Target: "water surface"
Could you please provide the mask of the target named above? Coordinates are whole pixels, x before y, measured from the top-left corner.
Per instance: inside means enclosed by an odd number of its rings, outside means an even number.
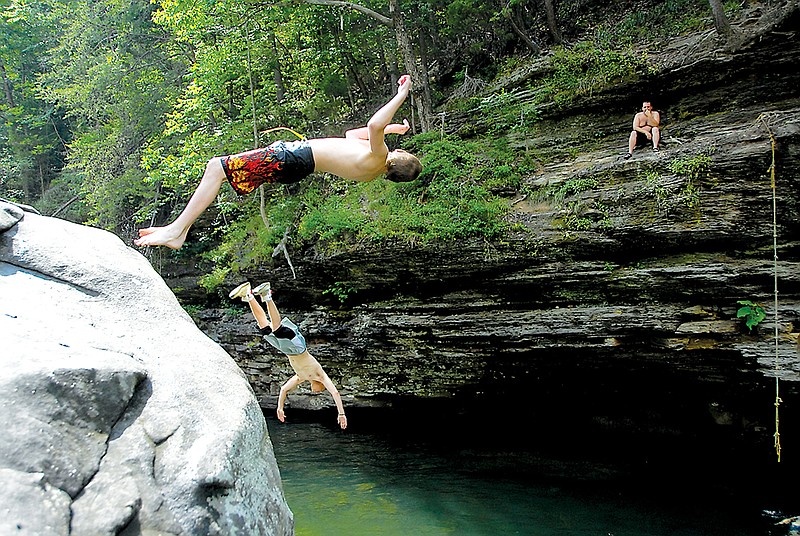
[[[771,483],[765,479],[743,480],[741,467],[729,466],[725,456],[716,456],[717,463],[704,452],[688,458],[682,452],[674,464],[669,453],[658,456],[636,454],[631,446],[607,449],[600,438],[577,434],[556,439],[536,436],[506,421],[495,426],[482,419],[447,415],[423,418],[387,412],[349,412],[350,427],[344,432],[335,427],[334,414],[290,412],[286,425],[266,414],[287,501],[294,513],[297,536],[391,536],[576,535],[627,536],[776,535],[788,533],[774,525],[775,518],[785,514],[788,499],[775,489],[758,489]]]

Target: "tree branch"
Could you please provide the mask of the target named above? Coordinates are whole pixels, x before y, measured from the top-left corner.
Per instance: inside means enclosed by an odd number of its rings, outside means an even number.
[[[321,5],[343,7],[358,11],[378,21],[387,26],[393,26],[393,20],[390,18],[359,4],[345,0],[300,0],[301,2],[314,5]]]
[[[50,215],[50,217],[54,217],[56,216],[80,198],[80,195],[76,195],[73,197],[59,208]]]
[[[282,251],[292,272],[294,280],[296,277],[296,273],[293,265],[290,258],[286,245],[289,237],[289,233],[292,229],[292,225],[287,227],[283,237],[279,243],[274,249],[272,255],[273,258],[280,254],[281,250]]]

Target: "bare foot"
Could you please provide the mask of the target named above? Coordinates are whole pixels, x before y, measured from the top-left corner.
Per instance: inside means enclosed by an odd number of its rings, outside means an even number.
[[[133,241],[136,246],[165,246],[169,248],[177,250],[182,246],[186,239],[188,229],[183,230],[175,229],[170,225],[163,227],[152,227],[139,230],[139,238]]]

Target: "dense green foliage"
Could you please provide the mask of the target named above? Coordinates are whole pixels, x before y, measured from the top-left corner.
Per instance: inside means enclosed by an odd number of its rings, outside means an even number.
[[[107,228],[129,239],[137,227],[168,222],[181,210],[196,185],[209,158],[262,145],[287,133],[264,134],[269,128],[286,125],[308,136],[339,135],[347,128],[361,124],[393,93],[393,80],[404,70],[388,3],[362,2],[363,11],[311,4],[183,0],[43,0],[31,4],[16,0],[0,0],[0,69],[5,89],[0,106],[0,195],[62,217]],[[435,130],[388,141],[418,153],[426,167],[419,181],[408,184],[373,183],[357,184],[320,176],[291,187],[266,187],[265,219],[260,213],[258,195],[238,200],[226,187],[181,254],[202,254],[218,267],[204,282],[210,289],[231,271],[239,271],[268,257],[284,235],[332,251],[378,242],[417,244],[468,237],[498,238],[506,232],[504,215],[524,176],[536,167],[536,152],[510,149],[507,134],[529,131],[539,120],[541,106],[563,106],[622,81],[646,77],[650,70],[639,51],[643,45],[711,24],[706,0],[660,0],[612,3],[566,0],[555,3],[556,29],[547,21],[543,0],[461,0],[445,3],[434,0],[406,0],[399,2],[418,62],[436,66],[436,81],[416,81],[416,91],[429,91],[436,105],[465,110],[478,120],[461,125],[456,136]],[[529,99],[522,101],[504,92],[476,95],[453,90],[502,76],[539,58],[531,53],[532,44],[551,55],[548,75],[529,81]],[[419,123],[409,102],[399,113]]]

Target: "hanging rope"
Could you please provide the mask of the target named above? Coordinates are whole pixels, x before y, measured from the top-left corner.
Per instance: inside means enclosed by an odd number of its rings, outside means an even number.
[[[781,462],[780,423],[779,409],[782,402],[780,396],[780,385],[779,374],[780,370],[779,347],[778,302],[778,267],[777,244],[777,196],[775,155],[776,151],[776,141],[766,117],[762,114],[759,119],[764,125],[769,135],[771,143],[771,163],[768,169],[770,174],[772,193],[773,225],[773,263],[774,285],[774,313],[775,369],[775,422],[774,445],[778,462]]]
[[[255,97],[254,80],[253,81],[251,54],[251,43],[248,18],[244,16],[245,22],[245,31],[246,53],[247,67],[251,100],[252,121],[254,140],[253,149],[258,149],[260,145],[259,135],[257,121],[257,109]],[[258,187],[259,195],[259,210],[262,221],[267,228],[270,227],[265,208],[265,196],[263,184]]]
[[[268,134],[280,130],[285,130],[290,132],[295,135],[298,139],[302,140],[306,140],[306,137],[292,129],[288,127],[279,126],[262,131],[262,134]]]
[[[252,74],[251,51],[249,25],[246,21],[245,26],[246,53],[252,109],[252,116],[254,140],[254,149],[258,149],[260,145],[259,134],[257,123],[257,116],[254,83]],[[295,280],[296,278],[296,273],[286,246],[288,236],[291,226],[289,226],[284,234],[283,238],[275,248],[272,255],[273,259],[282,250]],[[259,193],[259,209],[261,218],[263,223],[268,230],[271,226],[266,213],[266,198],[263,184],[258,187]],[[276,127],[261,132],[261,134],[268,134],[275,131],[281,130],[285,130],[289,131],[302,140],[307,138],[288,127]]]

